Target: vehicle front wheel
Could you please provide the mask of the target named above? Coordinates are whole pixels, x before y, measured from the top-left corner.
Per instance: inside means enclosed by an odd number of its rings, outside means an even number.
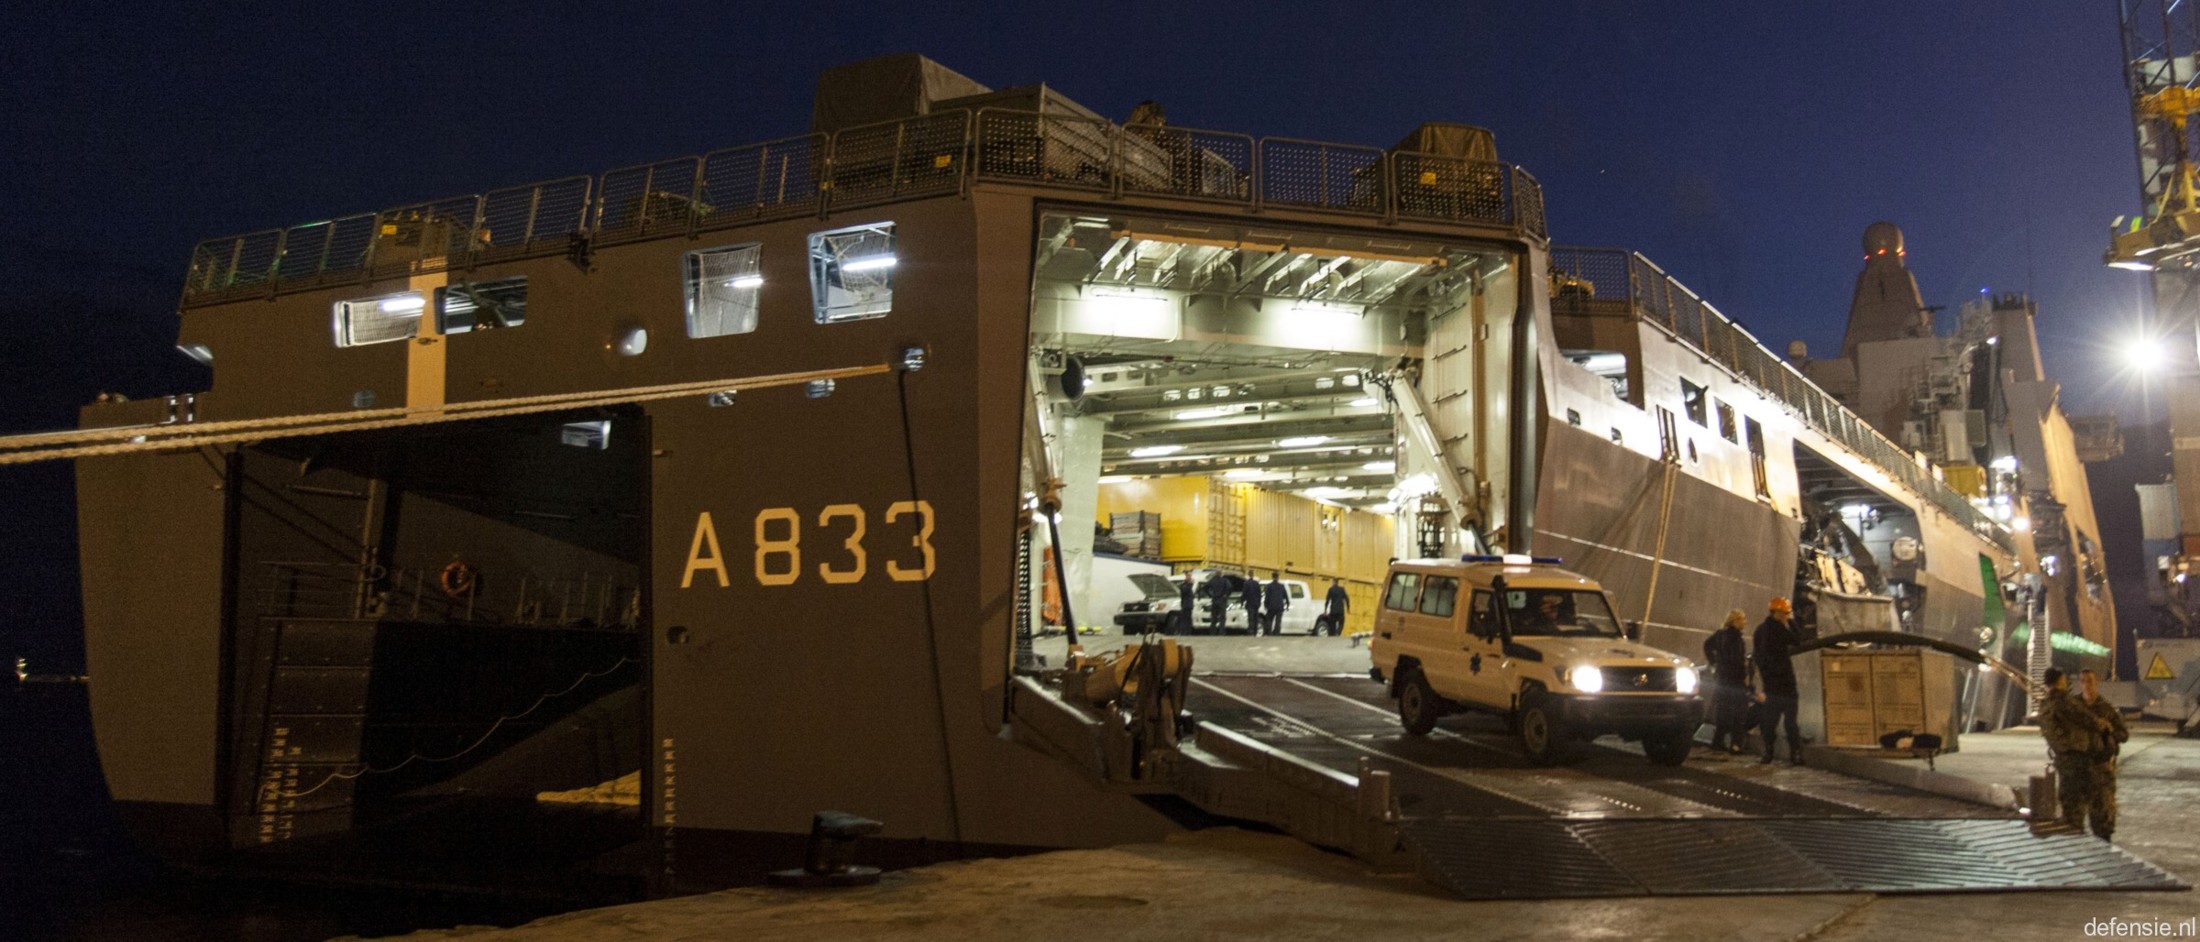
[[[1423,736],[1432,731],[1441,713],[1441,699],[1429,685],[1421,671],[1413,669],[1400,679],[1397,697],[1399,714],[1404,730],[1411,735]]]
[[[1519,713],[1517,724],[1523,747],[1529,759],[1538,764],[1554,764],[1563,757],[1570,743],[1570,732],[1566,730],[1554,704],[1546,697],[1539,696],[1529,700]]]
[[[1667,766],[1679,766],[1685,762],[1693,747],[1693,737],[1686,732],[1672,731],[1646,735],[1642,741],[1645,754],[1654,763]]]

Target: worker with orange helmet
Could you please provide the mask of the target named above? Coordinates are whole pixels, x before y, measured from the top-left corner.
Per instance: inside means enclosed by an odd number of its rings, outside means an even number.
[[[1790,764],[1802,763],[1800,731],[1797,716],[1799,697],[1792,658],[1800,637],[1792,623],[1792,605],[1786,597],[1773,597],[1768,604],[1768,616],[1755,630],[1752,640],[1751,662],[1759,681],[1757,700],[1763,704],[1761,734],[1763,748],[1760,763],[1770,763],[1774,758],[1775,732],[1783,724],[1788,739]]]

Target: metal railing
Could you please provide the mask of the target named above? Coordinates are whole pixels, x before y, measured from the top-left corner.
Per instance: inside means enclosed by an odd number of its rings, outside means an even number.
[[[2009,533],[1916,461],[1908,451],[1887,438],[1706,301],[1638,253],[1617,249],[1554,246],[1551,251],[1554,314],[1584,316],[1625,316],[1651,322],[1787,407],[1799,420],[1874,465],[1974,533],[2013,553],[2015,547]]]
[[[479,263],[567,253],[579,239],[612,244],[964,191],[972,179],[1011,181],[1105,193],[1110,197],[1154,195],[1234,205],[1256,213],[1271,207],[1345,213],[1393,225],[1404,219],[1498,227],[1538,240],[1547,238],[1541,189],[1529,173],[1511,164],[1443,155],[1165,126],[1119,126],[1107,121],[1063,114],[983,109],[946,112],[727,149],[365,214],[208,240],[194,247],[181,302],[189,306],[399,274],[465,268]]]
[[[337,563],[276,561],[263,563],[257,614],[267,617],[358,619],[375,618],[402,621],[437,621],[633,630],[639,617],[639,590],[604,573],[584,572],[577,576],[543,577],[527,573],[472,573],[462,585],[448,584],[441,571]]]

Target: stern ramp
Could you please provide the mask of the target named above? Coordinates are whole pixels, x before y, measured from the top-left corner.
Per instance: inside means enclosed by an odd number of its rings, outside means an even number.
[[[1852,892],[1892,894],[2077,889],[2186,889],[2176,877],[2112,844],[2074,833],[2037,833],[2018,813],[1807,767],[1704,757],[1679,767],[1656,766],[1622,745],[1582,744],[1568,765],[1538,768],[1526,761],[1498,720],[1480,717],[1449,717],[1427,738],[1403,733],[1382,685],[1360,676],[1183,674],[1180,691],[1141,705],[1135,696],[1093,707],[1082,691],[1021,676],[1014,683],[1012,714],[1016,738],[1059,757],[1112,791],[1179,798],[1210,815],[1256,823],[1390,870],[1409,870],[1464,899]],[[1191,715],[1172,724],[1154,717],[1178,702]]]

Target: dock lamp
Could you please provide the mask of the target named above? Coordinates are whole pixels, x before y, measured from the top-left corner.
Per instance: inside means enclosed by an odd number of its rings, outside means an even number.
[[[2122,346],[2121,357],[2127,367],[2143,375],[2152,374],[2161,370],[2166,363],[2167,358],[2159,338],[2141,334],[2126,339]]]

